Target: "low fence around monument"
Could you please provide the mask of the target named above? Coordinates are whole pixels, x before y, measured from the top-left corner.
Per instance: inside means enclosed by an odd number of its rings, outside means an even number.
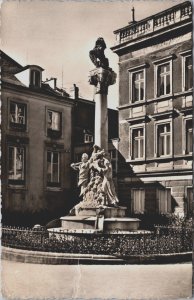
[[[156,226],[154,232],[134,232],[130,234],[119,234],[115,231],[113,234],[97,233],[77,234],[71,231],[65,233],[59,231],[57,235],[54,233],[49,234],[47,230],[37,230],[26,228],[4,227],[2,229],[2,246],[26,250],[42,251],[47,252],[69,253],[86,254],[90,254],[113,255],[123,257],[130,255],[146,255],[157,254],[180,253],[192,251],[192,228],[178,227]]]

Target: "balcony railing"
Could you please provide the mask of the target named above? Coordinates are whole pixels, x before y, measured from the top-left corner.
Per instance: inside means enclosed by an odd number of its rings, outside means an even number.
[[[192,6],[190,2],[185,2],[185,3],[175,6],[169,9],[150,17],[143,20],[135,23],[131,23],[131,24],[123,28],[119,29],[114,32],[116,36],[116,45],[128,41],[133,40],[139,37],[143,37],[143,36],[152,32],[155,32],[161,29],[188,19],[192,19]]]

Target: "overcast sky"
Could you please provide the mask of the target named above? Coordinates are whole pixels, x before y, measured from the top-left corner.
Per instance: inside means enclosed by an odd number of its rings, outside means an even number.
[[[139,1],[60,1],[44,0],[23,1],[16,0],[14,1],[3,1],[1,9],[1,49],[22,65],[31,64],[37,64],[46,70],[43,73],[43,80],[52,77],[57,77],[59,87],[63,86],[68,93],[75,82],[80,87],[80,95],[90,100],[93,100],[93,87],[88,84],[88,75],[90,70],[94,68],[88,54],[93,47],[97,38],[101,36],[105,39],[107,46],[105,53],[109,60],[110,67],[118,74],[118,57],[109,48],[114,45],[115,37],[112,31],[127,25],[131,18],[131,10],[134,5],[135,11],[135,18],[137,21],[184,1],[181,0],[171,1],[164,0],[152,1],[145,0]],[[109,87],[108,106],[114,108],[118,105],[118,79],[116,85]],[[62,69],[63,71],[63,85],[62,82]]]

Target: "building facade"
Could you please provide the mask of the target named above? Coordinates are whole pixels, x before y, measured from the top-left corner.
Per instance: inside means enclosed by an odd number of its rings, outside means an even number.
[[[116,42],[112,49],[119,57],[119,152],[122,160],[119,171],[119,196],[122,202],[128,206],[131,213],[138,214],[169,214],[173,213],[186,216],[191,216],[193,195],[192,180],[192,165],[193,141],[192,137],[193,119],[192,97],[193,91],[192,64],[192,5],[187,1],[140,21],[134,20],[126,26],[115,31]]]
[[[2,106],[2,197],[2,211],[3,221],[15,224],[21,221],[30,223],[29,217],[40,222],[58,216],[59,212],[66,212],[68,208],[67,204],[70,200],[71,192],[70,164],[72,160],[72,110],[74,102],[64,90],[62,94],[57,88],[53,89],[46,83],[42,83],[42,74],[43,70],[41,67],[32,65],[23,67],[3,52],[1,52],[2,88],[1,92]]]

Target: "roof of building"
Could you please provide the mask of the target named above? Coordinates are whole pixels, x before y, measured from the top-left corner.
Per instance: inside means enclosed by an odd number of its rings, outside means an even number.
[[[183,33],[183,28],[188,27],[191,32],[192,28],[192,5],[190,1],[186,1],[179,4],[155,14],[148,17],[139,21],[130,22],[128,25],[114,31],[116,38],[115,45],[111,49],[116,53],[120,51],[120,53],[126,48],[131,45],[133,47],[139,43],[143,44],[145,40],[155,39],[155,37],[161,37],[161,34],[165,35],[166,34],[171,38],[173,34],[177,34],[177,28],[179,28],[178,32],[181,34]]]
[[[43,71],[44,69],[39,66],[35,65],[29,65],[23,66],[17,62],[12,58],[0,49],[0,63],[2,71],[2,75],[1,77],[2,83],[6,83],[9,84],[16,86],[21,86],[19,87],[25,88],[31,91],[32,90],[36,92],[46,93],[52,96],[68,97],[69,99],[69,94],[63,89],[56,88],[56,89],[51,88],[49,84],[43,83],[41,84],[41,88],[35,89],[30,88],[32,87],[28,87],[19,80],[15,75],[28,69],[33,68],[37,68]]]

